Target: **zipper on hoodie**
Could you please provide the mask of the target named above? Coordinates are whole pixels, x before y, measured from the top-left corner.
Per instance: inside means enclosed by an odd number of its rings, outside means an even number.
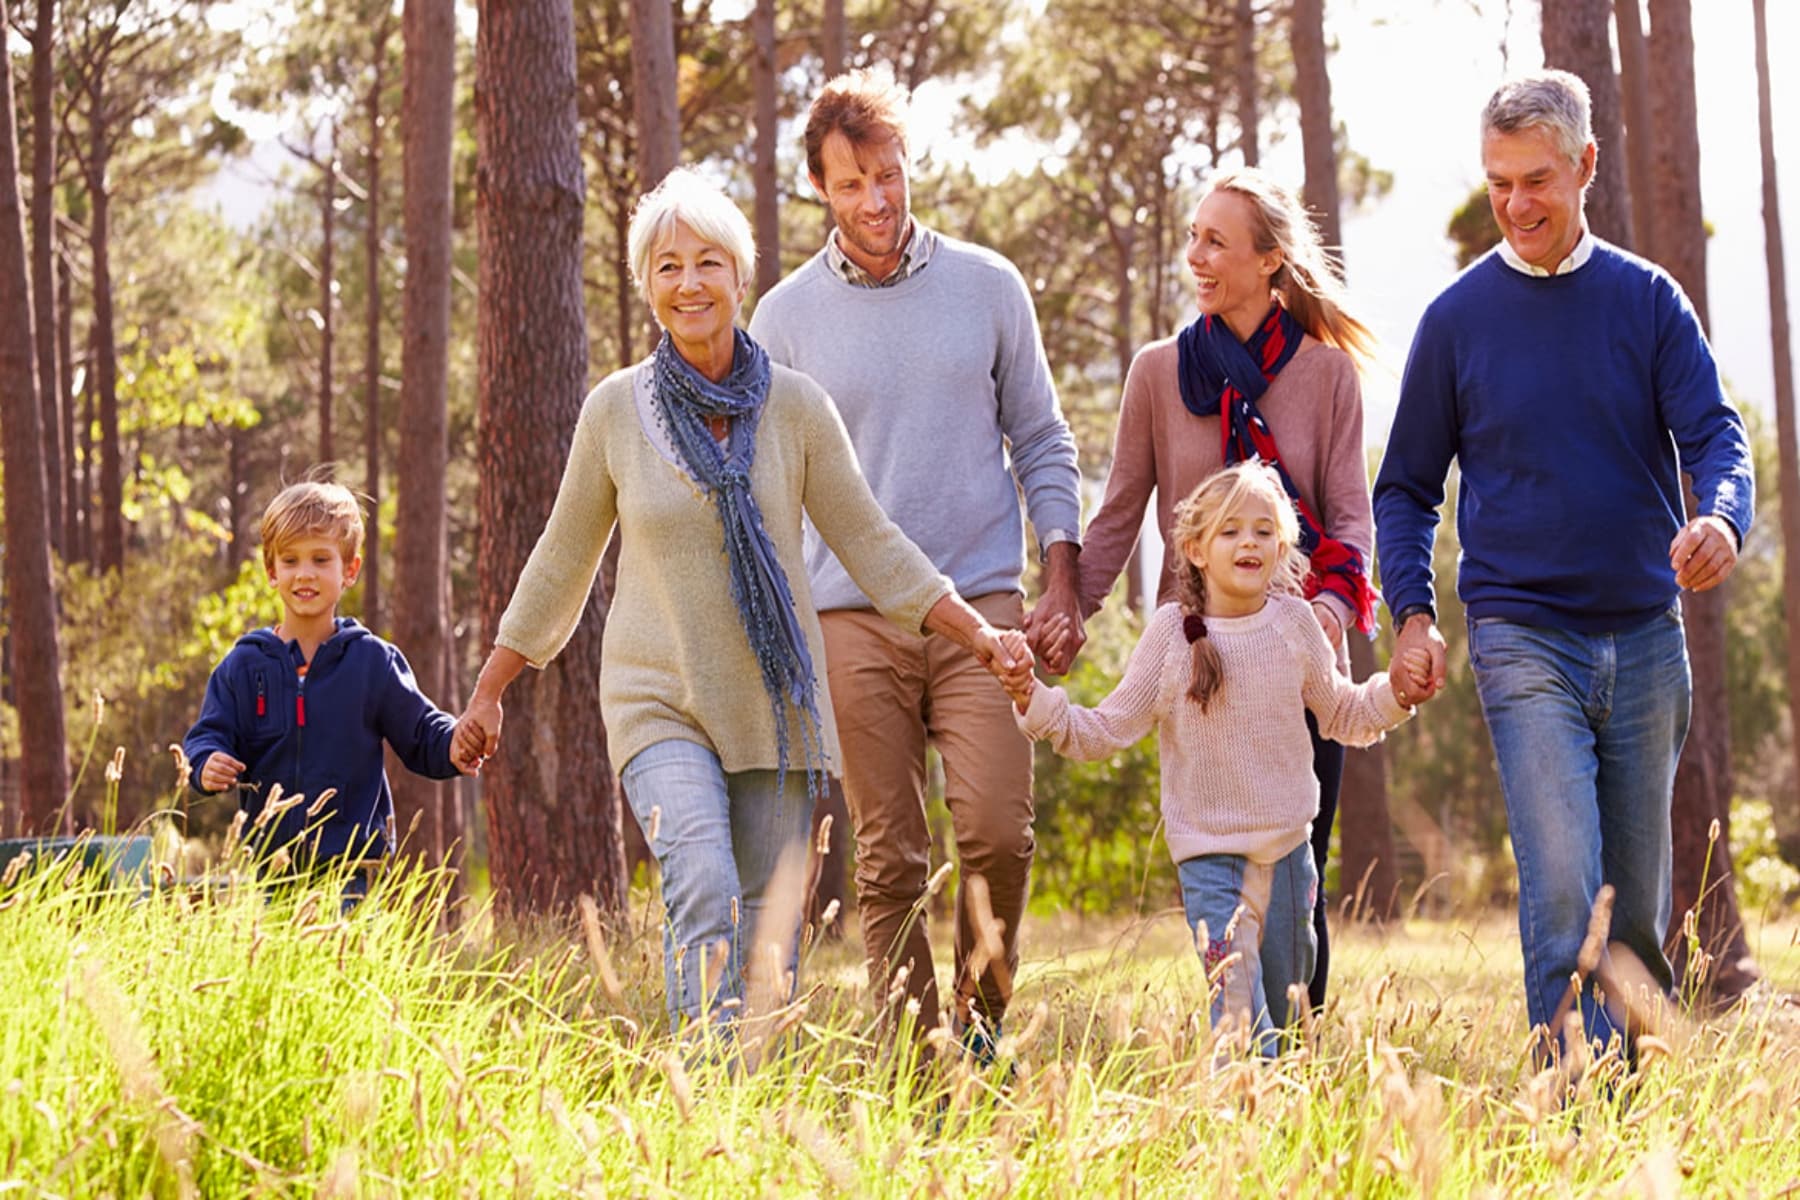
[[[299,675],[297,681],[296,706],[297,734],[296,747],[295,792],[304,791],[302,774],[306,718],[304,692],[306,680],[306,675]]]
[[[260,720],[265,718],[267,714],[266,705],[266,683],[264,674],[260,670],[255,673],[256,696],[255,713],[256,717]]]

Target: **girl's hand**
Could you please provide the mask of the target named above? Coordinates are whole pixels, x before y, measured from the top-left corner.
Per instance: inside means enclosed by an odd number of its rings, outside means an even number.
[[[1397,700],[1409,708],[1431,698],[1435,691],[1432,687],[1432,666],[1431,655],[1427,649],[1415,646],[1396,652],[1390,661],[1389,680]]]
[[[1327,601],[1320,599],[1315,599],[1310,603],[1314,614],[1334,651],[1339,650],[1342,645],[1345,631],[1343,622],[1335,607]]]

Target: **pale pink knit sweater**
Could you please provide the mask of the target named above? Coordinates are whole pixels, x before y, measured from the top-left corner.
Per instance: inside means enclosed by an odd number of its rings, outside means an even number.
[[[1123,393],[1112,462],[1101,507],[1085,530],[1080,561],[1080,591],[1084,614],[1099,609],[1132,551],[1152,490],[1156,492],[1157,522],[1166,546],[1175,507],[1196,485],[1223,466],[1219,417],[1196,417],[1183,406],[1179,389],[1175,338],[1145,344],[1133,359]],[[1353,360],[1345,352],[1308,338],[1258,402],[1294,483],[1331,536],[1359,550],[1372,570],[1373,523],[1364,446],[1360,383]],[[1173,555],[1167,552],[1157,594],[1160,602],[1174,599]],[[1352,616],[1348,606],[1329,596],[1347,626]]]
[[[1275,862],[1308,838],[1319,800],[1305,711],[1312,710],[1323,736],[1350,745],[1369,745],[1412,715],[1394,696],[1385,673],[1357,685],[1334,670],[1334,655],[1306,601],[1280,594],[1252,616],[1208,619],[1205,626],[1223,661],[1222,686],[1206,711],[1186,694],[1192,678],[1192,657],[1179,604],[1157,608],[1116,689],[1095,709],[1072,705],[1063,690],[1038,683],[1019,725],[1031,738],[1047,738],[1059,754],[1083,760],[1097,760],[1135,743],[1155,727],[1160,746],[1162,808],[1167,842],[1176,862],[1207,854],[1236,854],[1262,864]]]

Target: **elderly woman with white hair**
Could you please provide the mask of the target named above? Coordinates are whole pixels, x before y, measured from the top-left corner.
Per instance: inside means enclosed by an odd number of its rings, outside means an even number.
[[[693,172],[679,169],[638,202],[628,233],[633,275],[664,333],[652,356],[603,380],[585,400],[552,514],[516,586],[458,732],[457,749],[466,761],[493,753],[499,741],[504,690],[527,664],[540,667],[563,647],[578,622],[612,528],[620,528],[619,583],[608,618],[599,688],[610,753],[660,866],[665,910],[665,981],[672,1024],[739,1010],[752,946],[777,945],[784,975],[775,994],[790,992],[798,966],[799,903],[770,905],[772,879],[784,855],[804,856],[814,796],[839,759],[823,663],[823,641],[802,560],[802,516],[806,516],[880,610],[897,624],[947,635],[999,672],[1029,658],[1023,635],[991,628],[887,516],[871,496],[833,402],[809,377],[773,363],[735,322],[752,276],[755,250],[749,223],[728,196]],[[785,928],[757,929],[762,913],[780,910]]]

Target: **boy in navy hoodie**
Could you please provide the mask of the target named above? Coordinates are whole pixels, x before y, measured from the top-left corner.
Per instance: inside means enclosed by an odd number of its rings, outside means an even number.
[[[279,783],[282,796],[304,795],[307,801],[288,809],[250,839],[260,854],[286,848],[299,867],[315,867],[346,859],[363,865],[381,860],[395,847],[393,804],[382,760],[385,741],[412,772],[435,779],[452,778],[460,771],[451,754],[455,719],[422,695],[401,652],[351,618],[336,617],[336,603],[360,572],[364,527],[359,502],[342,484],[308,481],[285,487],[267,507],[260,527],[264,566],[283,603],[281,624],[245,633],[211,675],[200,716],[183,742],[195,787],[205,795],[237,787],[240,805],[253,824]],[[347,903],[366,888],[366,875],[359,864],[346,890]],[[334,791],[321,810],[308,812],[328,789]]]

